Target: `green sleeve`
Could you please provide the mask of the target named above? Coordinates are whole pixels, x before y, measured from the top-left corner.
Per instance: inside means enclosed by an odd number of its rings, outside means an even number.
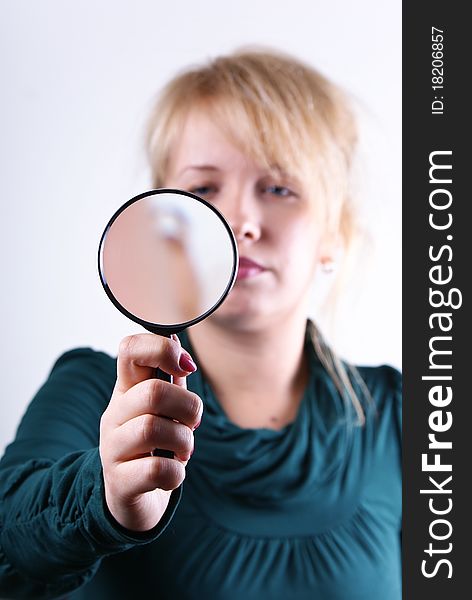
[[[182,486],[173,492],[166,512],[155,529],[142,534],[126,530],[117,523],[109,512],[105,503],[102,471],[98,447],[99,422],[111,396],[115,380],[115,361],[106,354],[83,348],[64,353],[56,362],[47,380],[33,399],[20,424],[15,440],[8,446],[0,464],[0,597],[15,598],[55,598],[77,588],[92,578],[104,556],[124,551],[134,546],[154,541],[170,522],[180,499]]]

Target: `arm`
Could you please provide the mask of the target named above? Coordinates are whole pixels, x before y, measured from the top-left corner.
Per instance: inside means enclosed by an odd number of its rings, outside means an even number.
[[[104,498],[102,469],[98,447],[100,417],[109,401],[116,378],[116,363],[105,354],[86,349],[77,349],[64,354],[55,364],[48,379],[36,395],[23,418],[14,441],[8,448],[0,464],[0,597],[53,598],[79,587],[94,575],[102,557],[156,539],[170,521],[180,498],[181,486],[173,492],[166,512],[156,527],[144,533],[132,532],[120,526],[108,511]]]

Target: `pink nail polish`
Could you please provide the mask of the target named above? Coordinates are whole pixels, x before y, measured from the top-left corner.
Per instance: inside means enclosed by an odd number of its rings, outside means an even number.
[[[179,367],[183,370],[191,373],[197,370],[197,366],[196,365],[189,354],[184,350],[183,350],[180,356],[179,363]]]

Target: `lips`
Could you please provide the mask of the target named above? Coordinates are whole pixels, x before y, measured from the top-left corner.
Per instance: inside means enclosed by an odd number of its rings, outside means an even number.
[[[256,276],[265,271],[267,269],[255,261],[246,257],[240,257],[239,262],[239,267],[237,277],[238,280],[251,278]]]

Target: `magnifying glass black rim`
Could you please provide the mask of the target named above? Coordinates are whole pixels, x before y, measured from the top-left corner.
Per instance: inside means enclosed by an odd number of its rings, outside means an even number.
[[[167,336],[173,333],[177,333],[203,320],[217,309],[222,303],[233,286],[236,278],[238,267],[238,253],[237,244],[233,232],[220,211],[207,201],[192,193],[178,189],[166,188],[159,188],[144,192],[132,198],[120,207],[113,215],[106,226],[100,240],[98,252],[98,269],[100,280],[105,291],[111,301],[119,311],[133,321],[141,325],[147,330],[158,334]],[[214,212],[220,219],[227,231],[231,242],[233,251],[235,258],[231,275],[224,291],[216,303],[205,312],[194,319],[183,323],[168,325],[159,324],[146,321],[129,312],[116,298],[109,287],[104,276],[102,267],[103,263],[103,248],[106,237],[110,228],[116,219],[120,216],[122,212],[132,204],[144,198],[163,193],[169,194],[170,193],[186,196],[198,201],[206,206]]]

